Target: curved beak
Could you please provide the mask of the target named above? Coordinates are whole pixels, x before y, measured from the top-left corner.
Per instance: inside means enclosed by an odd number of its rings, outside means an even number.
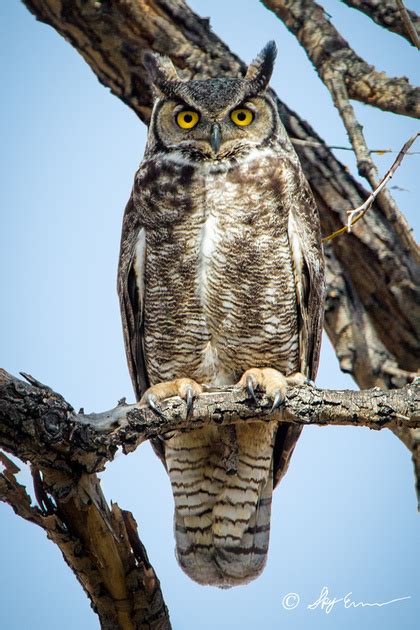
[[[211,145],[215,153],[218,153],[221,143],[221,128],[219,123],[213,123],[211,127],[210,140]]]

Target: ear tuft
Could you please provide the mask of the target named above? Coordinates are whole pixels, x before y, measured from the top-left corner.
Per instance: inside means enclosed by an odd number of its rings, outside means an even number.
[[[270,80],[272,74],[277,53],[277,48],[274,41],[269,41],[253,62],[249,65],[244,79],[247,80],[252,84],[251,90],[257,92],[265,90]]]
[[[165,92],[168,87],[168,84],[172,82],[181,80],[177,73],[176,69],[170,58],[148,50],[146,50],[142,56],[142,61],[148,72],[154,86],[158,88],[160,91]]]

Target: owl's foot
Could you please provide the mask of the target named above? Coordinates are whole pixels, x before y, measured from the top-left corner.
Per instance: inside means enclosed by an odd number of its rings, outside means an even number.
[[[175,396],[179,396],[186,402],[187,408],[187,418],[190,416],[193,408],[193,399],[202,393],[202,388],[198,383],[191,379],[185,378],[180,378],[170,381],[159,383],[148,388],[140,400],[140,404],[146,404],[161,418],[166,419],[158,403],[168,398]]]
[[[285,397],[288,386],[292,387],[310,383],[309,381],[300,371],[286,377],[280,372],[272,368],[253,368],[245,371],[237,385],[246,389],[256,404],[257,402],[254,390],[258,389],[264,391],[268,397],[273,400],[272,411],[280,407]]]

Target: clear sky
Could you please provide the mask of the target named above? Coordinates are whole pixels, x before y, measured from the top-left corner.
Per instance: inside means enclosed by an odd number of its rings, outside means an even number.
[[[11,372],[27,371],[65,396],[75,407],[97,412],[111,407],[122,397],[133,398],[125,360],[115,283],[122,214],[145,143],[145,128],[133,113],[98,82],[87,64],[54,30],[36,21],[18,0],[0,2],[0,36],[3,98],[1,108],[1,219],[0,242],[2,299],[0,336],[1,365]],[[185,576],[175,562],[172,526],[172,499],[168,477],[147,444],[128,456],[118,455],[101,476],[106,497],[134,513],[142,538],[161,583],[175,630],[227,628],[281,630],[322,630],[415,629],[420,607],[419,519],[416,509],[412,467],[409,452],[389,431],[374,432],[364,428],[306,428],[297,446],[289,472],[274,497],[269,564],[261,577],[250,585],[226,591],[196,585]],[[91,630],[99,625],[79,584],[42,531],[14,516],[10,507],[0,504],[0,630]],[[236,52],[249,62],[269,39],[277,40],[279,54],[272,84],[281,97],[332,144],[347,144],[346,134],[326,92],[298,44],[279,21],[256,0],[194,0],[189,3],[203,16],[210,15],[213,28]],[[377,28],[366,17],[333,0],[323,3],[333,20],[358,53],[389,74],[418,78],[417,52],[406,41]],[[398,148],[419,127],[417,122],[355,104],[371,148]],[[420,155],[408,156],[392,180],[396,198],[413,227],[420,228],[415,209]],[[402,596],[412,598],[385,606],[346,609],[338,603],[330,613],[307,609],[326,585],[337,599],[351,591],[354,602],[382,603]],[[325,339],[318,385],[333,388],[352,387],[352,381],[341,372]],[[300,595],[300,606],[286,611],[282,599],[291,592]],[[355,171],[351,152],[337,152],[338,157]],[[383,173],[393,158],[389,154],[376,159]]]

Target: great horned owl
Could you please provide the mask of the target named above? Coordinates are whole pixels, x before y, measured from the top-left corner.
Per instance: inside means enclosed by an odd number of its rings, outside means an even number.
[[[160,413],[159,401],[176,394],[185,399],[189,409],[204,385],[217,386],[237,384],[253,396],[258,388],[273,398],[273,408],[281,404],[287,384],[295,384],[316,377],[323,317],[324,269],[319,220],[315,202],[296,155],[279,118],[277,107],[268,88],[276,53],[275,43],[270,41],[241,78],[225,77],[206,80],[182,80],[169,58],[146,52],[144,60],[154,87],[155,99],[144,158],[135,176],[134,187],[124,215],[119,272],[119,292],[128,362],[137,397]],[[268,549],[272,490],[286,470],[300,431],[299,426],[262,422],[256,419],[233,427],[209,427],[180,432],[153,442],[170,475],[175,505],[176,556],[183,570],[197,582],[225,587],[244,583],[256,577],[264,566]],[[226,457],[226,448],[236,452],[235,458]]]

